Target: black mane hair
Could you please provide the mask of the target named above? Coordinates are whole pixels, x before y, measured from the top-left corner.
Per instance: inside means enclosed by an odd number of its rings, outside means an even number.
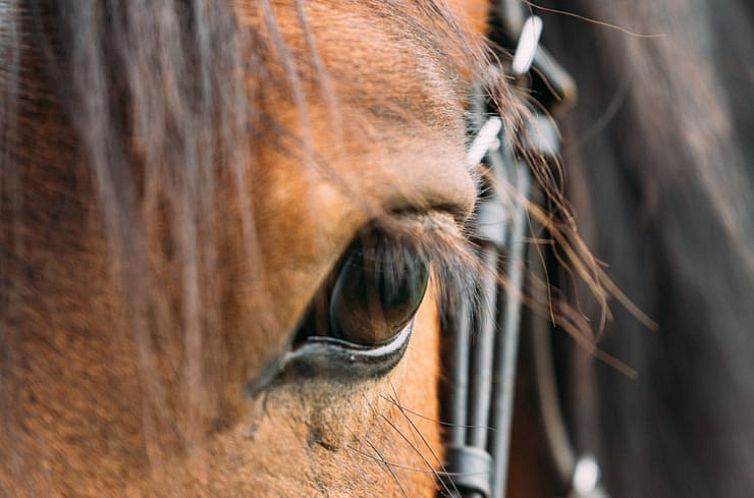
[[[594,363],[586,370],[597,387],[597,399],[589,409],[583,396],[571,400],[581,450],[599,453],[610,491],[614,497],[750,497],[754,491],[754,209],[752,158],[754,151],[754,106],[751,69],[754,65],[754,11],[745,0],[632,0],[613,2],[582,0],[575,2],[548,2],[549,6],[614,24],[651,37],[638,36],[561,15],[543,13],[550,37],[548,44],[574,75],[580,90],[580,104],[562,128],[566,134],[565,167],[569,174],[569,193],[583,232],[598,258],[609,263],[608,272],[635,303],[658,323],[658,332],[649,331],[627,312],[619,309],[605,331],[602,347],[639,371],[639,379],[631,380],[605,365]],[[577,352],[573,362],[592,362]]]

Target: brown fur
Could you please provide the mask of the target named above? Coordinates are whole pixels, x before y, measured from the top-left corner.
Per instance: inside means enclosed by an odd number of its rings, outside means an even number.
[[[234,497],[239,496],[433,496],[440,449],[437,400],[439,327],[432,292],[424,302],[406,359],[384,380],[345,387],[312,380],[270,388],[252,400],[244,386],[285,348],[292,328],[319,284],[356,231],[375,216],[405,208],[449,214],[462,221],[474,202],[474,183],[464,164],[466,91],[480,59],[478,41],[454,25],[453,17],[435,2],[361,2],[333,0],[308,4],[238,0],[232,7],[200,5],[212,40],[195,48],[170,32],[187,28],[171,1],[107,13],[97,1],[80,8],[93,14],[79,31],[67,31],[70,11],[56,11],[49,2],[22,2],[8,12],[18,34],[4,39],[3,53],[18,64],[0,74],[4,99],[0,251],[0,323],[2,351],[0,458],[0,495],[13,497],[84,496]],[[145,26],[132,40],[118,30],[125,19]],[[202,83],[209,58],[217,58],[218,72]],[[220,99],[245,101],[244,115]],[[141,42],[155,53],[133,53]]]

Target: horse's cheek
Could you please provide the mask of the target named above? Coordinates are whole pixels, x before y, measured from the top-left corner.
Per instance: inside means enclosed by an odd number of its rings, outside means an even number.
[[[439,423],[440,413],[438,390],[440,375],[440,342],[441,336],[436,291],[432,282],[416,316],[410,345],[403,359],[396,369],[389,382],[400,409],[400,415],[413,426],[414,431],[421,431],[423,438],[427,440],[424,448],[425,452],[431,451],[439,454],[441,448],[440,429]],[[429,454],[428,461],[432,460]]]
[[[214,462],[223,462],[216,470],[226,475],[228,461],[243,461],[239,474],[254,469],[255,493],[265,490],[278,496],[318,496],[326,490],[329,497],[393,496],[433,497],[437,488],[431,471],[437,469],[442,458],[437,387],[439,376],[440,334],[434,291],[430,289],[417,315],[409,348],[397,368],[384,379],[350,385],[319,380],[304,379],[273,390],[251,402],[247,422],[232,435],[221,437]],[[227,475],[228,480],[235,481],[234,475]]]

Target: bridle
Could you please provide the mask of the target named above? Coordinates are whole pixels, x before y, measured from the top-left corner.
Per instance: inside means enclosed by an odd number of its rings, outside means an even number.
[[[529,222],[523,200],[535,196],[528,165],[520,158],[529,152],[554,162],[559,150],[559,134],[552,117],[556,110],[568,107],[575,97],[575,84],[565,70],[538,44],[542,28],[542,19],[529,15],[520,0],[499,0],[495,6],[492,38],[515,55],[503,70],[514,77],[514,85],[524,91],[529,90],[535,130],[524,138],[517,130],[504,129],[501,118],[489,117],[489,107],[481,90],[475,90],[476,137],[468,149],[467,162],[472,166],[484,160],[487,192],[477,204],[474,237],[483,271],[476,305],[463,304],[456,312],[447,332],[450,340],[446,359],[451,365],[445,385],[446,456],[440,495],[462,498],[505,498],[521,316],[525,261],[529,258],[524,242]],[[569,498],[607,498],[599,482],[600,470],[593,456],[577,454],[569,438],[560,408],[550,347],[549,327],[532,329],[535,374],[544,435],[560,481]],[[496,277],[500,269],[506,277],[505,290]],[[503,195],[500,185],[507,185],[510,195]],[[520,150],[513,151],[514,138],[518,138]]]

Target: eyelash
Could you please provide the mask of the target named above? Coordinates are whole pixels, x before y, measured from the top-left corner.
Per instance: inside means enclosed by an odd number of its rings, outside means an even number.
[[[371,340],[358,342],[333,332],[329,310],[331,295],[351,259],[360,258],[377,268],[380,282],[399,282],[418,277],[420,294],[415,304],[417,309],[429,284],[429,268],[442,284],[433,297],[439,311],[457,306],[460,300],[470,299],[476,272],[476,259],[473,255],[469,241],[461,236],[457,224],[449,215],[436,213],[400,213],[369,225],[355,237],[311,301],[309,308],[292,334],[292,342],[287,353],[272,365],[263,376],[248,386],[250,393],[257,392],[270,382],[299,382],[310,379],[350,383],[381,377],[396,366],[408,346],[416,310],[412,306],[406,312],[406,319],[394,321],[389,337],[381,336],[383,340]]]

